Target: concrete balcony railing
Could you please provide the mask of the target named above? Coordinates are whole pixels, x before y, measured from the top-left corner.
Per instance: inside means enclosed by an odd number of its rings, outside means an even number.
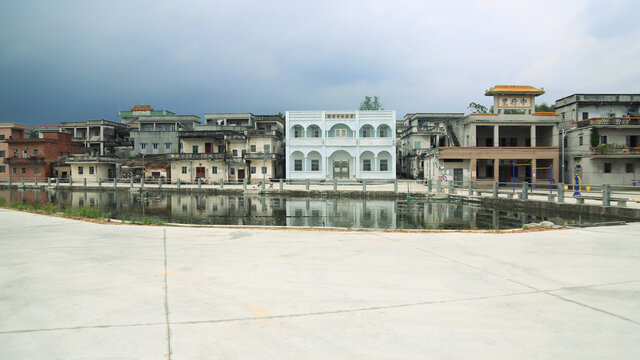
[[[179,153],[177,154],[168,154],[168,159],[171,160],[222,160],[230,157],[228,153]]]
[[[274,160],[281,156],[280,154],[274,153],[249,153],[251,152],[247,153],[246,152],[245,159],[252,160]]]
[[[640,117],[599,117],[595,118],[591,118],[583,120],[578,121],[573,123],[576,127],[581,128],[591,126],[640,126]]]
[[[325,144],[328,146],[356,146],[357,142],[357,138],[343,138],[329,137],[331,138],[326,138]]]
[[[22,164],[45,164],[47,163],[46,159],[42,156],[32,156],[28,157],[13,157],[5,158],[4,160],[5,164],[11,164],[15,165]]]
[[[322,146],[323,144],[323,138],[304,137],[299,137],[301,138],[291,138],[287,140],[288,144],[291,146]]]
[[[589,149],[589,155],[593,157],[640,157],[640,147],[596,147]]]
[[[358,142],[360,146],[393,146],[394,144],[394,139],[389,137],[387,138],[383,138],[374,137],[370,138],[359,138]]]

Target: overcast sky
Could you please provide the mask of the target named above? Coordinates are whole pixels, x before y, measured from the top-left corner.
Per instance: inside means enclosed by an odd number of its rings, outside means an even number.
[[[544,88],[547,93],[536,100],[549,103],[574,93],[640,93],[640,6],[638,1],[413,1],[240,1],[118,1],[24,1],[3,1],[0,5],[0,122],[17,122],[30,125],[99,119],[118,121],[117,112],[141,103],[183,114],[202,115],[209,112],[252,112],[256,114],[272,114],[289,110],[322,109],[357,109],[365,95],[379,95],[385,109],[396,110],[398,119],[410,112],[468,112],[467,105],[473,101],[489,106],[491,101],[483,92],[495,84],[525,84]]]

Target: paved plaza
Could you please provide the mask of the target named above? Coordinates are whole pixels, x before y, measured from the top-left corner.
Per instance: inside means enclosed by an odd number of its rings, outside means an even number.
[[[416,233],[280,230],[260,230],[237,228],[192,228],[99,224],[0,209],[0,359],[639,359],[640,354],[640,224],[606,227],[519,233]]]

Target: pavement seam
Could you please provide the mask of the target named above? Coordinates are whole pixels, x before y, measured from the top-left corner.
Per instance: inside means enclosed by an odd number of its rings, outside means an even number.
[[[493,276],[533,290],[536,292],[545,294],[563,301],[575,304],[579,306],[629,322],[640,326],[640,322],[634,320],[587,304],[574,300],[566,298],[556,294],[551,293],[550,291],[557,291],[563,289],[547,290],[542,290],[535,287],[510,278],[505,277],[487,270],[477,267],[443,255],[438,254],[428,250],[415,246],[410,245],[405,243],[400,240],[392,239],[379,234],[374,234],[380,237],[388,240],[429,254],[479,271]],[[569,287],[573,289],[577,287]]]
[[[167,356],[168,360],[170,360],[172,355],[171,342],[171,334],[169,314],[168,289],[168,277],[167,254],[167,247],[166,228],[163,228],[163,244],[164,266],[164,299],[165,319],[167,335]]]
[[[560,298],[565,301],[576,302],[572,300],[563,298],[558,295],[552,294],[552,292],[572,289],[589,288],[640,282],[640,280],[625,281],[578,286],[563,287],[545,290],[520,292],[469,298],[428,301],[361,308],[322,311],[318,312],[291,314],[287,314],[268,316],[236,318],[211,320],[200,320],[173,322],[172,325],[181,325],[230,322],[285,318],[290,318],[326,315],[377,310],[382,310],[407,307],[450,303],[481,300],[515,296],[528,295],[543,293]],[[166,323],[159,322],[157,323],[123,324],[101,325],[36,329],[31,329],[4,331],[0,331],[0,335],[10,334],[74,330],[128,327],[153,326],[166,325]],[[624,319],[635,323],[636,321],[624,318]],[[614,314],[608,314],[610,315],[620,317]],[[597,311],[602,311],[595,308],[593,309]],[[588,307],[589,305],[579,304]]]

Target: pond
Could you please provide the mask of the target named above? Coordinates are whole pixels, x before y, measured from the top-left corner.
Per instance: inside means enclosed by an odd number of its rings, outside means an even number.
[[[63,206],[70,206],[74,208],[93,207],[111,213],[113,218],[129,220],[147,218],[158,219],[168,223],[235,225],[300,226],[381,229],[504,229],[521,228],[523,224],[548,220],[556,224],[573,225],[587,225],[611,220],[604,217],[526,209],[517,210],[484,208],[479,205],[442,200],[427,201],[387,200],[374,200],[341,198],[335,199],[248,195],[200,195],[169,193],[146,193],[119,191],[114,192],[96,191],[40,191],[5,189],[0,191],[0,197],[7,202],[15,201],[31,204],[51,202]]]

